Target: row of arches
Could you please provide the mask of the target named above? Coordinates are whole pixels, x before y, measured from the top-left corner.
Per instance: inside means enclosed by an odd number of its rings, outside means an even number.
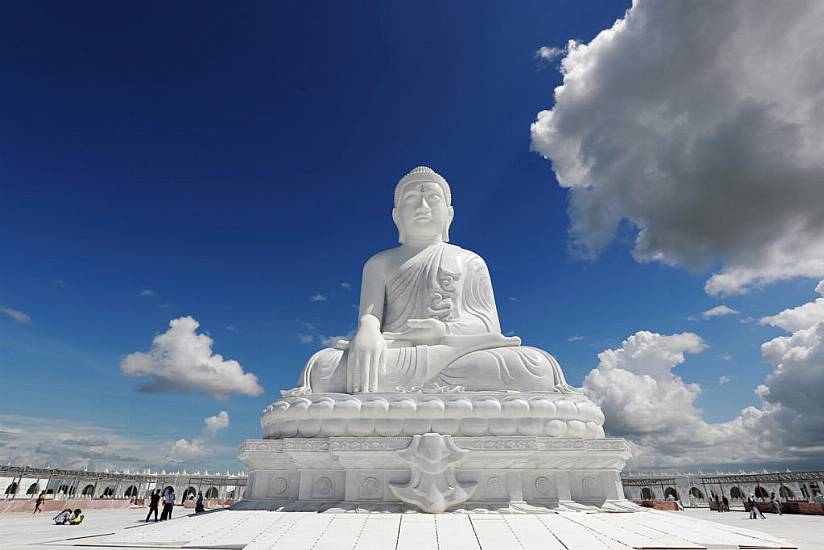
[[[129,485],[121,492],[116,493],[116,486],[108,485],[101,487],[90,483],[82,487],[61,483],[57,489],[56,495],[73,497],[78,494],[83,497],[90,498],[137,498],[139,490],[137,485]],[[5,488],[5,494],[7,498],[18,494],[19,490],[18,481],[14,481]],[[33,483],[28,488],[25,494],[30,497],[39,495],[42,489],[40,483]],[[181,502],[197,497],[197,489],[193,486],[189,486],[182,496]],[[221,496],[217,487],[211,486],[204,493],[205,499],[216,499]],[[232,490],[227,493],[226,498],[235,498],[236,491]],[[170,490],[174,491],[174,487],[166,486],[163,491]],[[47,494],[55,494],[54,489],[48,489]],[[155,489],[147,490],[146,496],[150,495]]]
[[[64,483],[59,486],[57,490],[57,495],[65,495],[72,496],[76,494],[77,488],[75,485],[70,486]],[[39,495],[42,489],[39,483],[32,483],[24,493],[28,496],[35,496]],[[107,486],[98,494],[98,498],[115,498],[115,488],[111,486]],[[7,497],[18,494],[18,482],[12,482],[6,487],[4,495]],[[132,498],[136,497],[138,493],[138,488],[134,485],[129,485],[123,493],[122,497]],[[89,484],[82,489],[81,496],[92,497],[95,495],[95,485]],[[54,489],[48,489],[46,494],[54,494]]]
[[[737,485],[730,488],[729,495],[732,500],[746,500],[747,496]],[[793,490],[781,484],[779,488],[779,497],[783,499],[790,499],[795,498],[795,494]],[[664,491],[664,499],[669,499],[680,500],[677,490],[672,487],[666,487]],[[655,500],[654,493],[650,487],[642,487],[640,494],[642,500]],[[768,499],[770,495],[766,489],[758,485],[753,491],[756,498],[763,499]],[[705,494],[697,487],[694,486],[689,489],[689,495],[695,499],[702,500],[706,498]]]

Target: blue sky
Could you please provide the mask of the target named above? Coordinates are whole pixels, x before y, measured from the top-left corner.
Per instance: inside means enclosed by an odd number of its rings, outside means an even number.
[[[456,214],[451,240],[482,255],[490,267],[503,328],[556,355],[575,386],[599,363],[598,354],[642,330],[667,335],[688,331],[700,336],[709,348],[688,358],[674,373],[703,388],[695,403],[708,423],[726,422],[760,401],[753,391],[774,368],[762,359],[761,344],[786,332],[756,320],[815,299],[816,277],[790,277],[748,292],[711,295],[704,288],[709,276],[732,261],[720,252],[698,267],[682,262],[638,261],[631,255],[639,224],[622,220],[616,235],[593,260],[571,252],[570,188],[559,186],[550,162],[535,152],[530,127],[539,111],[554,107],[553,90],[562,83],[559,61],[536,58],[539,47],[564,48],[570,38],[587,44],[625,14],[627,2],[407,3],[246,3],[231,7],[218,3],[53,3],[7,5],[0,27],[0,117],[0,306],[0,375],[4,381],[0,431],[17,436],[0,441],[0,459],[166,467],[164,450],[177,440],[199,438],[205,418],[227,410],[231,425],[202,436],[212,450],[182,465],[238,469],[233,453],[241,440],[259,436],[259,412],[294,383],[306,359],[329,337],[354,330],[360,270],[368,256],[397,242],[390,215],[394,182],[415,165],[430,165],[450,181]],[[258,376],[263,395],[234,395],[222,400],[195,392],[144,393],[119,367],[127,353],[146,352],[172,319],[189,315],[214,339],[212,350]],[[138,454],[139,461],[67,455],[67,450],[31,447],[37,431],[53,434],[98,432]],[[687,319],[722,303],[740,312],[704,320]]]

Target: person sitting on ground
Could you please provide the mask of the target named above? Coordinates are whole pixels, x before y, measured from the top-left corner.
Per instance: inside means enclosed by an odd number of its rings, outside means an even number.
[[[77,525],[81,524],[84,519],[84,515],[81,513],[81,509],[74,509],[74,513],[69,517],[68,525]]]
[[[70,515],[73,513],[73,510],[69,508],[66,508],[53,518],[54,524],[61,525],[66,524],[69,520]]]

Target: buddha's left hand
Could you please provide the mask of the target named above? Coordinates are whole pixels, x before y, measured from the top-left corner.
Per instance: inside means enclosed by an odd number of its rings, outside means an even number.
[[[441,340],[446,334],[446,326],[443,322],[436,319],[427,318],[425,319],[411,319],[406,322],[407,329],[399,332],[384,332],[384,338],[390,340],[406,340],[418,345],[432,345],[439,344]]]

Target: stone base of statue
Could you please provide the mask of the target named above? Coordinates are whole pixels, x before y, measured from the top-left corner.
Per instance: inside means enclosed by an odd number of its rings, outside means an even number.
[[[492,510],[529,512],[596,507],[617,511],[635,510],[635,506],[625,500],[619,474],[630,454],[624,440],[604,438],[602,411],[581,394],[545,392],[467,392],[463,393],[317,394],[282,399],[268,408],[261,420],[265,439],[244,441],[239,454],[250,474],[245,496],[240,506],[246,509],[317,511],[334,509],[398,511],[411,508],[426,512]]]

